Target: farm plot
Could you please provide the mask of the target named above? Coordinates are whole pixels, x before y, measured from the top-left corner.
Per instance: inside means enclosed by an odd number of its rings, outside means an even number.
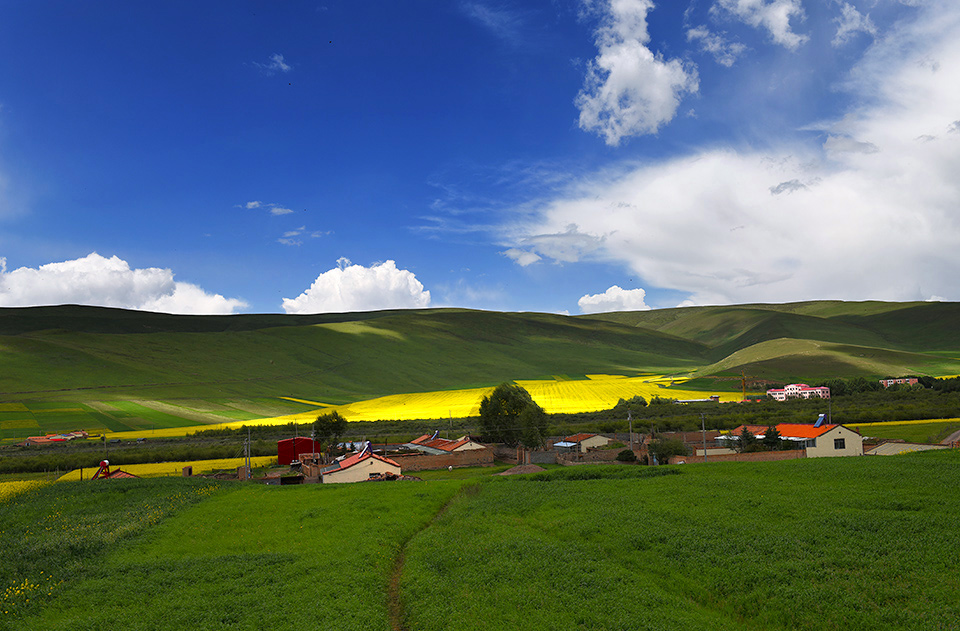
[[[643,396],[648,402],[655,396],[674,399],[687,399],[706,398],[708,393],[667,387],[672,381],[661,376],[625,377],[610,375],[588,375],[588,381],[517,381],[517,383],[529,391],[534,400],[549,413],[577,413],[609,409],[615,406],[620,399],[628,399],[635,396]],[[740,397],[735,393],[720,393],[721,401],[736,401]]]
[[[478,415],[480,402],[493,388],[489,387],[392,395],[341,405],[333,405],[315,402],[318,407],[303,409],[309,400],[281,397],[292,404],[298,403],[302,411],[282,415],[222,423],[216,427],[238,428],[245,425],[279,425],[293,422],[309,423],[320,414],[335,411],[352,421],[402,420],[460,418]],[[594,374],[585,379],[571,380],[566,377],[550,380],[525,380],[515,382],[528,390],[533,398],[549,413],[565,412],[570,413],[593,411],[612,408],[622,398],[627,399],[639,395],[649,400],[656,396],[674,399],[693,399],[707,397],[708,392],[677,388],[678,379],[656,375],[634,377]],[[190,426],[158,428],[148,433],[143,431],[121,435],[125,437],[156,436],[184,436],[211,426]],[[734,401],[740,399],[738,393],[720,393],[721,401]]]
[[[29,480],[31,481],[0,481],[0,503],[5,500],[25,491],[42,486],[45,482]]]
[[[140,477],[182,476],[183,467],[192,466],[194,474],[204,474],[224,470],[234,470],[245,464],[245,458],[216,459],[189,461],[120,465],[122,470]],[[277,459],[275,456],[261,456],[251,458],[251,466],[255,468],[267,466],[276,463]],[[58,482],[81,480],[81,471],[77,469],[69,472],[58,478]],[[84,470],[83,479],[90,479],[97,470],[94,468]]]
[[[852,425],[850,427],[864,436],[885,439],[901,439],[909,442],[928,443],[936,443],[955,431],[960,430],[960,418],[947,419],[881,422]]]

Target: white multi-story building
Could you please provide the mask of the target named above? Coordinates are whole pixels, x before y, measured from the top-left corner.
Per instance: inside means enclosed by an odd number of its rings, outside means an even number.
[[[790,398],[819,398],[830,399],[830,388],[825,386],[816,387],[812,387],[806,384],[799,383],[788,385],[781,389],[771,389],[767,390],[767,395],[779,401],[784,401]]]

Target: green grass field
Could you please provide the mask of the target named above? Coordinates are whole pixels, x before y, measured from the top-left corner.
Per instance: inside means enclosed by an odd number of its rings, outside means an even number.
[[[850,427],[865,436],[883,439],[899,439],[907,442],[922,443],[939,443],[947,437],[960,429],[960,421],[955,420],[951,422],[935,422],[923,423],[919,422],[907,423],[873,424],[866,426],[851,425]]]
[[[658,467],[601,466],[556,468],[541,474],[511,477],[486,476],[493,470],[439,472],[426,482],[329,486],[269,487],[185,479],[66,483],[28,490],[0,502],[0,529],[6,545],[0,551],[1,629],[261,629],[265,628],[420,629],[960,629],[960,558],[955,554],[960,506],[960,451],[897,456]]]
[[[569,469],[515,479],[492,479],[473,495],[459,498],[435,525],[417,536],[409,547],[403,583],[409,629],[723,629],[960,629],[960,561],[954,551],[960,527],[954,518],[960,504],[955,488],[960,479],[960,452],[905,457],[805,460],[777,463],[688,465],[676,475],[647,478],[569,480]]]

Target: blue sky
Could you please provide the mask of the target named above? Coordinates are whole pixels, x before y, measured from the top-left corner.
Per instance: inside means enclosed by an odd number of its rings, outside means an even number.
[[[11,1],[0,10],[0,306],[79,303],[184,313],[312,312],[446,306],[572,313],[712,304],[820,299],[957,300],[960,246],[960,6],[949,0],[722,0],[656,3],[650,0],[212,2]]]

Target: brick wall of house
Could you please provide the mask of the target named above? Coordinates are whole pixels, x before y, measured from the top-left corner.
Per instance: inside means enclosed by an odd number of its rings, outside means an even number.
[[[427,470],[443,469],[451,466],[455,467],[478,466],[493,464],[495,454],[489,449],[478,449],[440,455],[414,454],[406,454],[398,455],[388,454],[388,457],[398,463],[403,473]]]

